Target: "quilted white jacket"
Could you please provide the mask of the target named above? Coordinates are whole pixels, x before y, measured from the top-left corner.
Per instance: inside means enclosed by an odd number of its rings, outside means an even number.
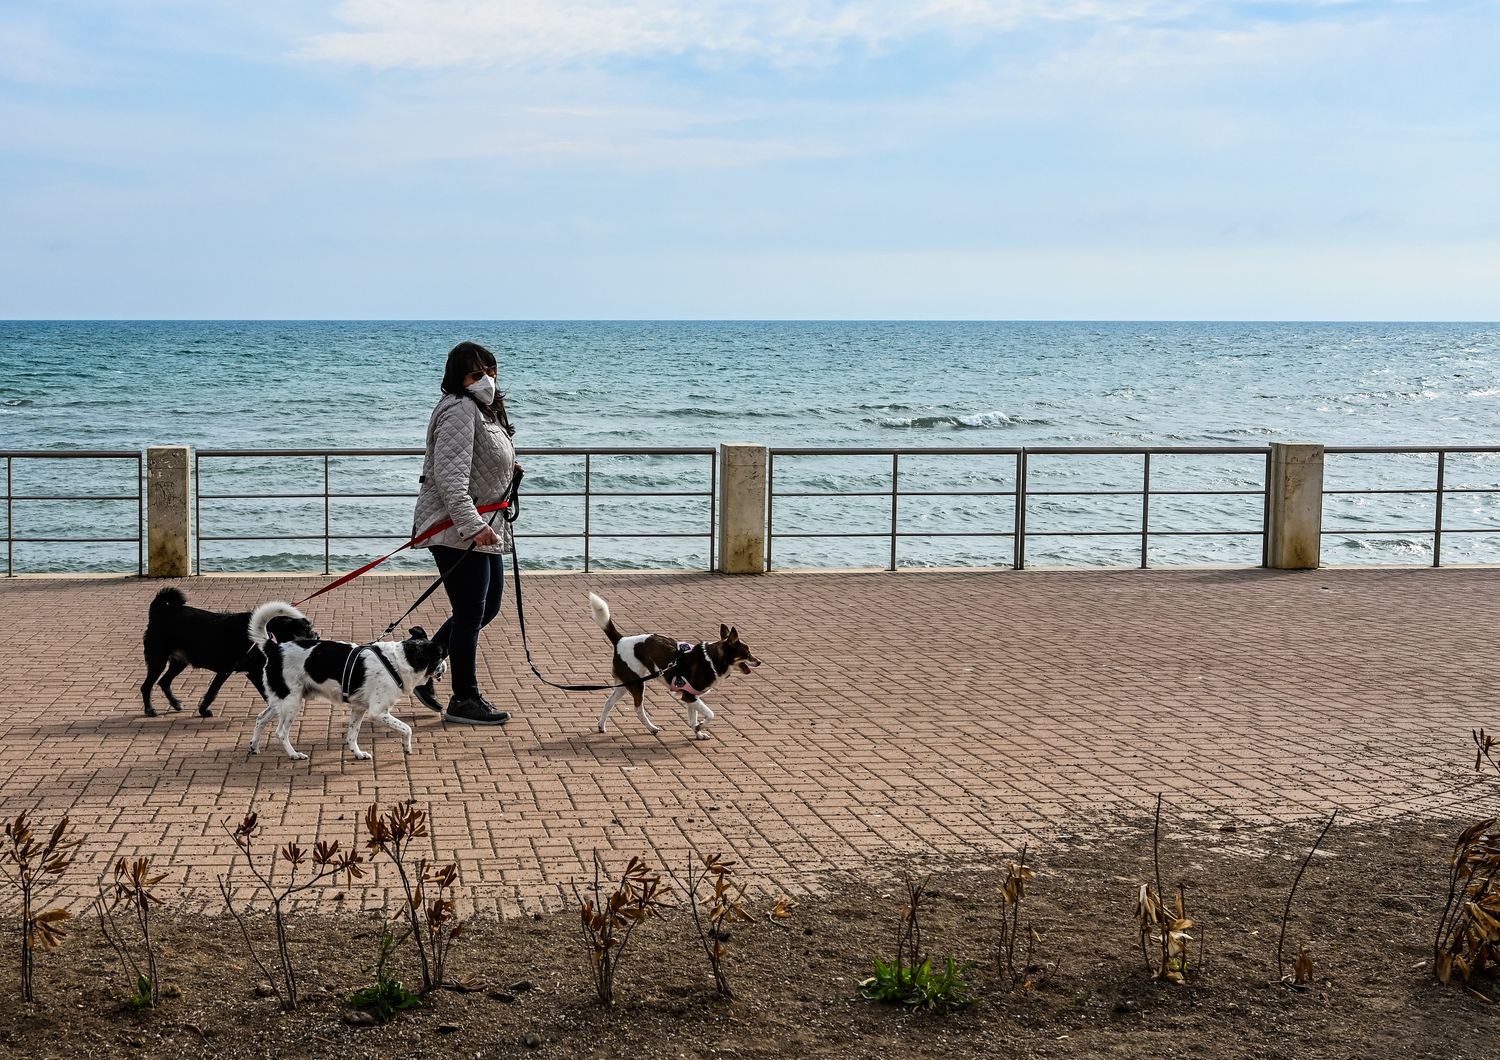
[[[514,549],[511,527],[499,512],[481,515],[476,506],[505,499],[514,473],[515,453],[511,439],[501,424],[483,415],[476,402],[466,396],[444,395],[435,408],[428,426],[422,480],[413,520],[413,536],[445,519],[453,519],[454,526],[428,539],[421,547],[444,546],[465,548],[488,522],[501,537],[497,544],[475,548],[486,553],[509,553]]]

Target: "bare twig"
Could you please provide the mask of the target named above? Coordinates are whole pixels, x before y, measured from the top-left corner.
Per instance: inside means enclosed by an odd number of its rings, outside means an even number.
[[[1193,939],[1186,931],[1194,925],[1186,913],[1184,887],[1178,887],[1173,908],[1169,911],[1162,890],[1159,850],[1160,846],[1160,815],[1162,796],[1158,793],[1153,833],[1153,867],[1156,884],[1146,883],[1140,885],[1135,915],[1137,920],[1139,942],[1148,971],[1155,977],[1178,983],[1185,982],[1185,973],[1188,961],[1188,945]],[[1156,943],[1159,948],[1159,960],[1154,962],[1148,952],[1148,941]]]
[[[680,879],[668,870],[677,886],[686,893],[691,919],[710,965],[717,992],[727,999],[734,999],[723,965],[729,937],[728,925],[737,920],[749,922],[753,918],[743,906],[745,884],[737,875],[734,862],[725,860],[722,854],[701,855],[701,867],[697,866],[693,855],[689,854],[685,877]],[[710,885],[707,898],[700,893],[705,883]]]
[[[286,930],[286,909],[294,896],[335,875],[344,874],[350,879],[363,877],[363,857],[353,850],[342,851],[339,842],[316,841],[310,851],[295,843],[288,843],[279,850],[270,851],[265,869],[257,864],[254,847],[259,835],[258,815],[251,811],[234,830],[224,826],[245,858],[245,863],[272,907],[280,975],[271,975],[257,954],[244,921],[234,902],[227,877],[218,877],[219,887],[228,909],[238,924],[250,955],[270,983],[282,1008],[292,1011],[298,1004],[297,982]],[[278,864],[285,864],[289,869],[285,880],[278,880]],[[298,871],[309,864],[311,873],[299,881]],[[229,872],[233,873],[234,863],[232,859]]]
[[[155,1006],[161,995],[156,951],[151,932],[151,906],[162,902],[150,889],[165,878],[165,874],[150,875],[150,858],[142,857],[131,861],[121,856],[114,866],[114,882],[107,895],[102,889],[96,900],[101,930],[121,961],[122,968],[130,975],[131,1004]],[[134,915],[146,964],[144,974],[131,952],[123,931],[114,917],[113,906],[128,905]]]
[[[1281,921],[1276,953],[1278,980],[1286,983],[1287,978],[1284,974],[1283,952],[1284,942],[1291,905],[1298,886],[1308,865],[1326,835],[1333,825],[1338,811],[1334,810],[1315,842],[1303,860],[1293,884],[1288,894]]]
[[[1476,746],[1476,754],[1475,767],[1476,771],[1482,769],[1482,761],[1488,761],[1500,774],[1500,762],[1493,757],[1492,750],[1500,743],[1500,739],[1487,734],[1483,728],[1471,731],[1471,736]]]
[[[453,942],[463,933],[463,922],[457,918],[452,890],[457,879],[457,865],[435,866],[424,856],[408,862],[413,841],[429,836],[426,811],[404,803],[382,814],[377,804],[371,804],[365,815],[368,850],[385,854],[394,863],[405,897],[405,916],[418,952],[424,994],[442,985],[445,979],[446,961]],[[436,895],[429,899],[425,889],[429,885],[436,889]]]

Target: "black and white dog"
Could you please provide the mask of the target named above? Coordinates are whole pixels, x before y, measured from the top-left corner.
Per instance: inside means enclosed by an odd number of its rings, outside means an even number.
[[[422,627],[412,627],[407,640],[360,645],[339,641],[280,642],[268,632],[278,616],[296,613],[289,604],[272,601],[258,607],[249,620],[249,638],[266,654],[265,679],[268,704],[256,720],[250,745],[252,755],[261,751],[263,731],[273,718],[277,720],[276,735],[289,757],[297,761],[309,757],[295,749],[290,740],[290,729],[306,697],[348,702],[350,713],[345,743],[356,759],[363,760],[373,757],[358,746],[358,729],[366,716],[381,722],[401,735],[405,752],[411,753],[412,728],[390,712],[404,695],[441,672],[447,654],[444,647],[429,640]]]
[[[623,637],[614,625],[607,602],[590,592],[589,599],[594,618],[614,647],[612,671],[617,681],[623,683],[607,699],[598,720],[598,732],[605,732],[609,716],[615,704],[627,690],[632,695],[638,716],[649,732],[655,734],[660,731],[647,714],[643,702],[644,678],[657,671],[671,693],[680,697],[687,709],[687,721],[699,741],[709,739],[708,726],[716,716],[702,699],[703,694],[719,679],[737,668],[746,675],[761,663],[740,639],[736,628],[720,625],[720,639],[694,644],[655,634],[645,634]]]
[[[188,606],[185,595],[175,587],[163,588],[152,601],[143,640],[147,677],[140,687],[146,716],[156,716],[151,689],[158,684],[174,712],[184,707],[170,687],[173,680],[188,666],[213,670],[215,676],[197,708],[202,717],[214,716],[210,707],[225,681],[234,673],[246,673],[263,700],[266,696],[262,676],[264,657],[248,635],[251,612],[220,613]],[[290,606],[270,620],[267,632],[278,641],[317,640],[318,634],[308,619]]]

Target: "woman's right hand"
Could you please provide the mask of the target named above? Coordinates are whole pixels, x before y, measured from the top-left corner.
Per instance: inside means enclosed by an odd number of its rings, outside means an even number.
[[[500,536],[493,527],[487,526],[474,538],[474,545],[477,547],[482,547],[494,545],[500,542]]]

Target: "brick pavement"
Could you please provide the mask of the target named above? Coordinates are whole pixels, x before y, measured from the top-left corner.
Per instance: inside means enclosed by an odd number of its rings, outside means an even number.
[[[1256,822],[1308,819],[1337,803],[1370,815],[1447,810],[1475,794],[1421,796],[1469,779],[1469,727],[1499,728],[1496,571],[1442,570],[861,573],[780,573],[752,579],[660,572],[529,577],[525,597],[539,665],[557,680],[602,679],[608,648],[589,616],[584,593],[601,591],[622,623],[698,639],[733,621],[767,665],[714,693],[715,739],[696,743],[663,692],[648,692],[662,735],[648,736],[627,708],[603,736],[592,729],[603,694],[571,695],[541,687],[527,673],[510,609],[487,635],[482,663],[490,696],[517,715],[503,731],[446,726],[410,701],[400,711],[417,727],[410,758],[387,730],[361,736],[375,761],[356,763],[341,747],[342,711],[310,704],[294,736],[311,761],[290,762],[273,746],[257,759],[244,753],[257,700],[246,680],[227,683],[213,720],[191,712],[208,679],[191,670],[176,683],[188,711],[146,719],[139,708],[140,632],[156,583],[133,579],[18,579],[0,582],[0,663],[8,686],[0,719],[0,814],[34,807],[46,824],[66,810],[87,837],[70,893],[79,898],[116,855],[152,854],[184,899],[210,907],[233,848],[221,825],[254,807],[272,839],[350,837],[365,805],[411,799],[432,810],[435,852],[458,861],[467,896],[482,910],[555,908],[598,850],[614,862],[639,852],[680,865],[688,845],[734,851],[767,889],[805,890],[822,871],[900,852],[984,857],[1027,838],[1102,827],[1113,814],[1145,812],[1155,791],[1165,791],[1179,828],[1229,815]],[[324,636],[366,639],[403,608],[422,583],[412,577],[370,576],[309,608]],[[305,593],[322,578],[213,577],[184,585],[193,604],[228,610]],[[378,905],[386,878],[350,890],[347,902]],[[416,617],[434,629],[441,615],[429,604]]]

